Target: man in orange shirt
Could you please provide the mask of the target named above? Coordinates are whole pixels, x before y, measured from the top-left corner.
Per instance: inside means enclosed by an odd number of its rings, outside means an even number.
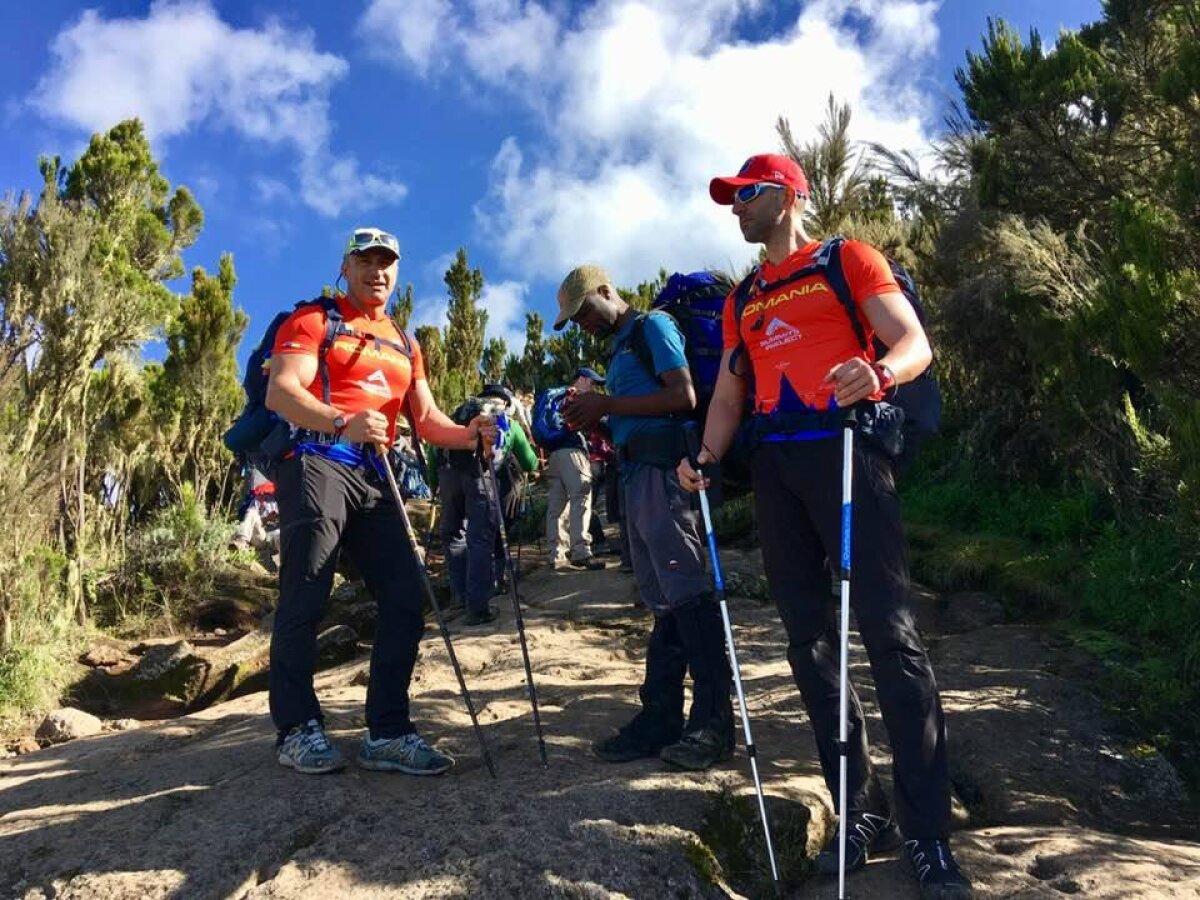
[[[317,632],[331,588],[338,551],[347,552],[378,604],[377,630],[372,655],[366,705],[367,727],[357,758],[364,768],[421,775],[441,774],[455,761],[420,738],[409,716],[408,689],[424,627],[419,568],[375,452],[394,443],[397,416],[406,411],[419,438],[446,449],[473,449],[482,438],[490,446],[495,428],[480,416],[464,427],[454,423],[438,409],[427,384],[419,346],[394,326],[384,309],[398,278],[399,244],[394,236],[375,228],[359,228],[351,234],[341,265],[347,289],[329,302],[302,305],[277,330],[265,405],[292,426],[292,447],[279,464],[276,478],[281,530],[280,599],[273,626],[269,684],[271,714],[278,733],[278,762],[307,774],[336,771],[346,764],[341,752],[327,739],[313,683]]]
[[[749,375],[753,378],[752,471],[758,529],[769,588],[788,635],[788,660],[814,728],[823,774],[834,798],[839,792],[839,634],[831,606],[825,559],[840,559],[842,428],[849,406],[868,416],[895,385],[915,378],[928,366],[932,353],[917,315],[900,290],[885,258],[874,248],[852,240],[839,245],[840,265],[856,315],[869,340],[876,333],[888,349],[878,360],[858,339],[847,308],[815,258],[824,245],[808,237],[802,221],[809,186],[801,167],[784,155],[751,156],[737,176],[712,179],[710,193],[715,202],[732,207],[746,242],[765,245],[766,259],[750,281],[739,318],[735,290],[724,307],[724,354],[698,457],[700,467],[718,460],[728,450],[742,419]],[[905,839],[905,859],[926,898],[969,898],[972,888],[949,852],[950,794],[944,716],[934,676],[909,604],[909,574],[891,460],[868,440],[854,441],[851,603],[870,662],[882,715],[892,744],[896,814]],[[900,837],[870,759],[861,706],[851,687],[847,806],[847,871],[862,868],[871,852],[898,844]],[[837,874],[839,859],[837,834],[816,861],[820,873]],[[685,458],[677,468],[681,484],[694,491],[705,483]]]

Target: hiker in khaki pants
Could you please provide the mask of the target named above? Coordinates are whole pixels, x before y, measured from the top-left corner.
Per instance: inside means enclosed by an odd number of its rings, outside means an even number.
[[[591,517],[592,481],[590,460],[582,435],[570,434],[572,439],[550,452],[545,475],[548,481],[546,532],[550,562],[557,571],[573,569],[599,569],[604,567],[603,562],[592,555],[588,525]],[[572,386],[577,394],[591,391],[595,384],[604,384],[603,376],[584,366],[578,370]]]

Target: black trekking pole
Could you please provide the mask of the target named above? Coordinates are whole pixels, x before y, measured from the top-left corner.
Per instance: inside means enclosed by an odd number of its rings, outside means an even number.
[[[489,751],[461,668],[454,651],[445,619],[431,582],[423,555],[410,521],[385,449],[380,445],[376,445],[378,460],[385,474],[392,496],[401,516],[421,576],[420,580],[424,598],[432,608],[447,650],[448,655],[466,704],[485,764],[492,777],[496,779],[496,771]]]
[[[513,606],[516,626],[518,633],[541,760],[544,767],[549,766],[541,723],[536,691],[527,644],[522,612],[518,591],[517,576],[509,548],[500,497],[494,456],[489,449],[485,449],[481,441],[477,449],[478,456],[487,458],[488,478],[484,480],[491,484],[491,497],[497,518],[502,550],[508,574],[509,587]]]
[[[740,708],[747,754],[751,766],[773,880],[777,889],[779,885],[779,879],[764,796],[756,760],[757,751],[752,737],[750,721],[733,635],[726,597],[725,584],[719,558],[706,490],[702,487],[699,491],[700,505],[706,533],[715,591],[720,607],[733,676]],[[699,472],[698,459],[701,441],[697,423],[686,423],[684,428],[690,464]]]
[[[840,599],[839,736],[837,747],[839,756],[839,793],[838,802],[839,824],[838,848],[839,861],[838,900],[845,900],[846,850],[847,835],[848,719],[849,674],[848,670],[851,556],[853,450],[855,420],[852,411],[848,414],[844,427],[841,522]]]

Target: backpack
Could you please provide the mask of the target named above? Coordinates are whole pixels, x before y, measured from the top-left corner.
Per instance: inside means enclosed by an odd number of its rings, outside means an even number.
[[[330,389],[326,355],[337,336],[362,336],[346,323],[334,297],[323,296],[296,303],[292,309],[282,311],[274,317],[248,359],[243,384],[247,399],[242,411],[223,437],[223,442],[230,451],[265,468],[287,448],[291,430],[287,423],[266,407],[265,401],[269,380],[269,363],[278,330],[294,312],[308,306],[317,305],[323,309],[326,319],[326,330],[318,351],[318,376],[322,381],[323,401],[329,403]],[[413,349],[408,335],[401,330],[402,344],[381,338],[373,338],[376,344],[384,344],[400,352],[412,363]],[[406,395],[406,415],[409,400]]]
[[[576,445],[583,449],[585,445],[583,436],[567,428],[561,413],[562,404],[567,395],[568,388],[564,386],[544,390],[537,395],[531,416],[531,424],[534,440],[548,453],[569,446]]]
[[[893,455],[898,470],[903,471],[910,466],[923,439],[940,431],[941,393],[931,365],[914,379],[893,389],[892,396],[885,403],[903,412],[901,450]],[[887,347],[876,335],[870,344],[842,267],[840,254],[846,238],[840,235],[827,238],[814,255],[812,262],[781,280],[761,287],[765,291],[772,291],[785,284],[819,273],[823,275],[846,312],[862,350],[876,360],[887,352]],[[901,292],[913,308],[921,324],[925,325],[925,313],[914,278],[902,265],[889,257],[885,257]],[[739,321],[750,296],[750,291],[758,272],[757,267],[735,289],[735,321]]]
[[[648,315],[669,315],[677,324],[684,338],[684,350],[697,398],[696,406],[692,411],[675,416],[683,423],[694,421],[702,428],[715,387],[723,352],[722,321],[725,300],[734,289],[734,283],[721,273],[699,271],[691,273],[673,273],[652,303],[649,312],[638,316],[627,342],[644,370],[660,382],[644,332]],[[739,434],[721,461],[719,473],[709,473],[716,486],[710,490],[713,505],[749,491],[749,449],[743,434]]]

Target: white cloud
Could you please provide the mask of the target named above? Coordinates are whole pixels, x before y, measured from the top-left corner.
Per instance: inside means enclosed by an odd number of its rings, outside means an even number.
[[[526,299],[529,292],[529,286],[523,282],[507,281],[493,284],[485,283],[478,305],[489,314],[484,338],[502,337],[509,352],[519,354],[523,351],[525,343],[525,315],[527,311]],[[411,318],[412,328],[422,325],[434,325],[443,329],[448,323],[448,297],[444,296],[433,298],[422,297],[414,299],[414,310]],[[453,254],[447,260],[453,263]]]
[[[815,136],[830,93],[853,107],[852,137],[916,151],[929,143],[925,127],[935,101],[924,89],[925,67],[937,49],[936,0],[642,0],[602,0],[568,14],[562,4],[490,0],[440,0],[441,41],[437,48],[443,68],[430,56],[408,60],[430,78],[449,73],[506,91],[543,116],[545,133],[523,141],[507,138],[493,156],[490,195],[476,206],[476,224],[503,259],[526,279],[555,279],[585,259],[604,264],[620,283],[631,284],[668,269],[742,265],[757,252],[743,242],[728,210],[711,203],[706,186],[713,175],[734,173],[749,154],[779,150],[775,120],[784,115],[801,143]],[[527,58],[516,61],[506,39],[515,31],[526,35]],[[789,24],[764,38],[749,39],[769,18],[777,24],[791,9]],[[374,0],[370,10],[403,5],[395,0]],[[531,44],[533,34],[553,39]]]
[[[536,0],[468,0],[456,4],[448,0],[372,0],[358,23],[358,35],[367,42],[371,56],[423,75],[458,71],[463,62],[474,76],[495,85],[505,85],[518,76],[526,80],[541,72],[558,52],[559,20]]]
[[[402,184],[360,171],[357,160],[330,151],[329,91],[332,84],[348,72],[344,59],[317,50],[311,31],[289,30],[276,21],[257,29],[232,27],[222,20],[208,0],[158,0],[144,18],[106,18],[91,8],[57,35],[51,46],[52,68],[39,83],[31,102],[44,114],[86,130],[105,130],[124,118],[139,116],[151,139],[167,139],[204,127],[287,148],[295,155],[299,196],[312,208],[326,215],[337,215],[352,202],[358,209],[398,201],[407,191]]]
[[[525,344],[525,328],[526,298],[529,291],[528,285],[522,282],[506,281],[494,284],[485,284],[480,304],[488,313],[486,332],[486,338],[500,337],[504,339],[509,353],[521,354]]]

